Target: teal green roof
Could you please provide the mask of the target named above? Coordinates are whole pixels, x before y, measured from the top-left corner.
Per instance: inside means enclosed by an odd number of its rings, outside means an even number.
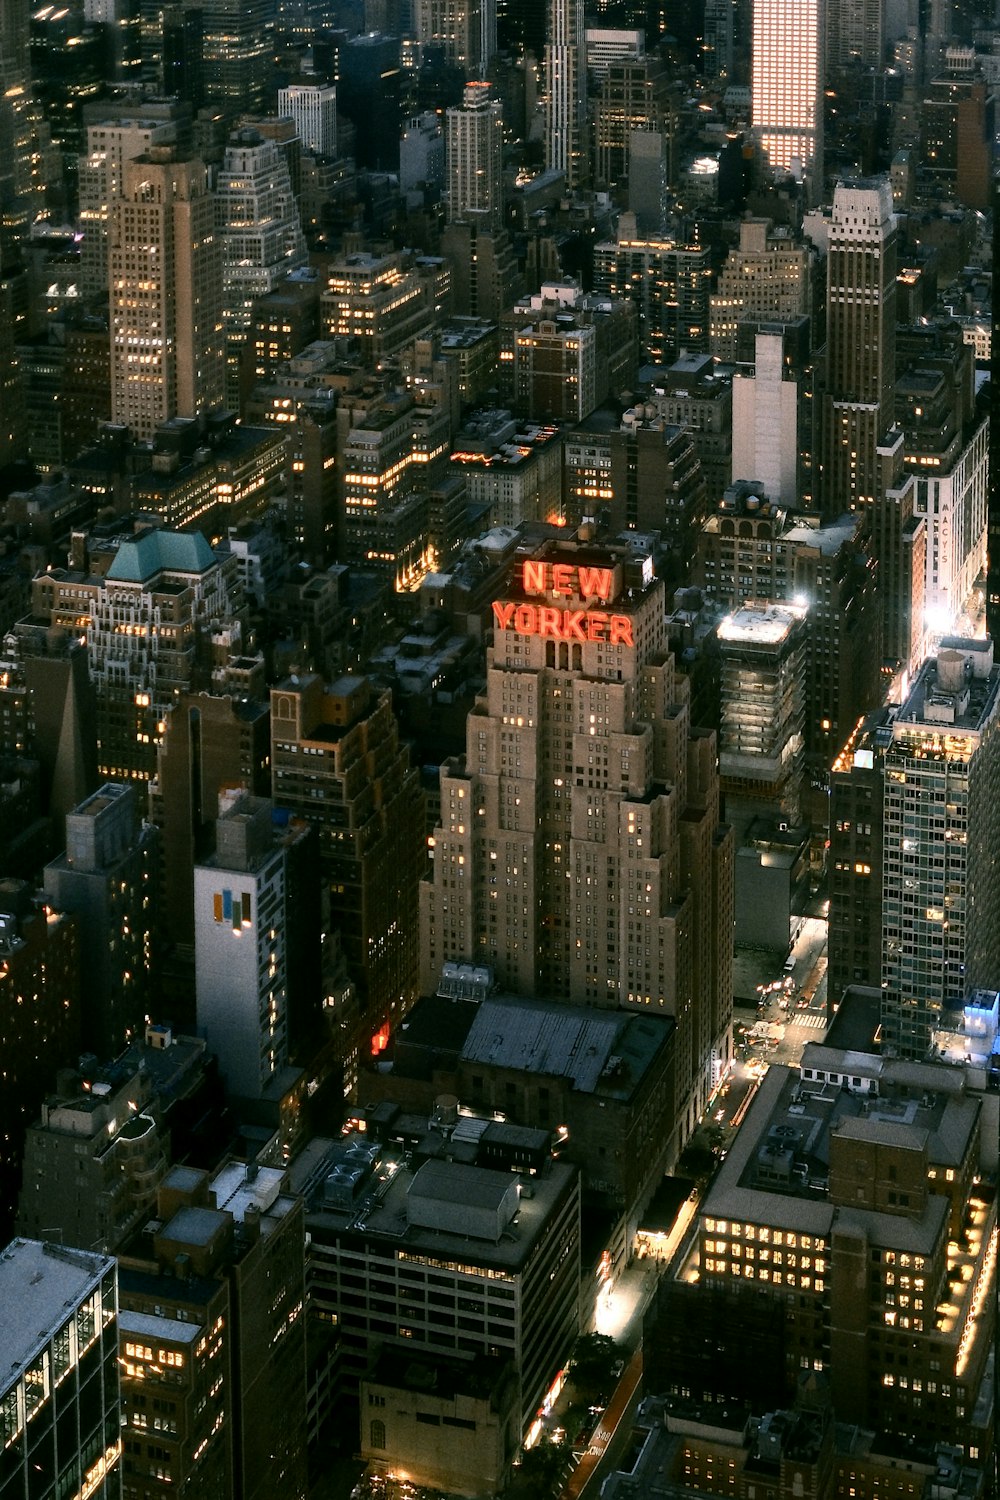
[[[216,559],[206,538],[200,532],[186,533],[164,530],[155,530],[144,534],[136,540],[122,542],[106,576],[111,580],[142,583],[163,571],[201,574],[213,565]]]

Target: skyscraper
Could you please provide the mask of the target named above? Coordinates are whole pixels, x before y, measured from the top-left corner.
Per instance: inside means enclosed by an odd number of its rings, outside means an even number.
[[[151,147],[146,154],[124,163],[122,197],[112,204],[109,267],[112,326],[112,418],[145,442],[151,440],[157,424],[175,416],[198,417],[222,405],[223,393],[221,251],[215,223],[215,199],[209,188],[206,168],[199,159],[180,161],[170,147]]]
[[[545,50],[546,98],[545,115],[545,163],[547,169],[565,172],[568,187],[573,189],[585,181],[588,169],[587,128],[587,75],[583,0],[550,0],[548,38]]]
[[[1000,640],[1000,298],[996,298],[992,307],[990,382],[989,388],[990,414],[987,520],[986,606],[986,630],[994,640]],[[993,237],[992,246],[995,265],[1000,263],[1000,205],[1000,179],[995,179],[993,193]]]
[[[848,509],[874,505],[880,500],[877,446],[892,424],[895,371],[895,313],[897,261],[897,235],[890,182],[884,178],[837,183],[830,225],[827,282],[827,383],[823,480],[824,510],[831,516]]]
[[[999,987],[995,939],[1000,914],[1000,882],[995,855],[1000,834],[1000,746],[997,736],[1000,677],[991,641],[944,638],[937,653],[924,664],[894,723],[884,758],[883,865],[882,1021],[884,1044],[892,1053],[919,1059],[927,1054],[933,1029],[962,1007],[973,989]]]
[[[303,151],[309,154],[334,157],[337,149],[337,98],[335,86],[294,84],[278,90],[278,116],[294,119]]]
[[[447,142],[448,218],[453,221],[473,222],[485,231],[496,232],[500,227],[502,212],[502,163],[503,123],[501,103],[493,98],[491,84],[471,81],[465,87],[462,106],[447,110]]]
[[[118,1350],[116,1263],[108,1256],[17,1238],[0,1254],[0,1306],[4,1311],[4,1372],[0,1379],[0,1427],[6,1487],[11,1493],[55,1494],[55,1475],[65,1495],[88,1495],[94,1500],[114,1500],[122,1494],[120,1465],[122,1444],[117,1362]]]
[[[147,100],[131,107],[117,102],[92,107],[95,117],[87,118],[86,150],[78,160],[77,173],[80,223],[83,233],[80,270],[82,289],[86,295],[104,295],[108,290],[108,251],[111,204],[122,195],[124,161],[144,154],[153,146],[174,145],[187,126],[184,107],[175,100]]]
[[[832,72],[858,64],[865,68],[881,68],[885,45],[885,0],[826,0],[827,44],[826,61],[828,70]]]
[[[496,0],[413,0],[413,24],[415,35],[422,48],[439,48],[447,64],[463,71],[466,77],[485,78],[496,47]]]
[[[66,816],[66,851],[44,868],[45,892],[55,910],[75,913],[80,919],[82,1025],[88,1048],[103,1058],[115,1057],[133,1036],[141,1033],[144,1017],[155,1009],[152,997],[154,884],[157,837],[154,828],[141,824],[136,790],[128,784],[107,783]]]
[[[243,114],[269,114],[274,104],[271,84],[272,36],[276,7],[274,0],[202,0],[205,101],[222,109],[231,119]]]
[[[491,965],[499,984],[520,995],[667,1014],[677,1021],[677,1145],[684,1143],[730,1053],[731,832],[720,824],[715,737],[689,728],[687,686],[666,647],[662,581],[654,578],[650,557],[621,545],[549,542],[517,564],[505,598],[494,605],[494,644],[487,653],[487,689],[467,719],[466,756],[446,762],[441,771],[441,821],[434,835],[434,875],[421,885],[421,989],[433,992],[445,961],[468,961]]]
[[[417,886],[424,855],[424,808],[419,779],[399,738],[388,692],[375,692],[367,677],[345,677],[328,687],[315,674],[290,678],[271,691],[273,801],[318,828],[324,889],[324,917],[339,931],[350,974],[358,988],[358,1012],[343,1019],[340,1049],[348,1079],[356,1067],[358,1050],[371,1048],[377,1053],[417,995]]]
[[[770,168],[778,173],[794,172],[806,179],[814,198],[822,193],[824,149],[823,145],[824,25],[824,0],[752,0],[751,120],[753,129]]]
[[[199,1022],[219,1060],[229,1094],[245,1099],[260,1099],[288,1064],[288,1010],[287,965],[291,932],[287,896],[286,849],[272,827],[272,806],[269,800],[247,796],[240,788],[220,795],[215,855],[194,868],[196,978]]]
[[[231,410],[239,410],[241,354],[251,322],[255,301],[275,290],[288,273],[306,264],[307,253],[286,159],[276,143],[250,128],[237,131],[230,139],[216,182],[216,210],[222,260],[222,314],[226,343],[226,406]]]

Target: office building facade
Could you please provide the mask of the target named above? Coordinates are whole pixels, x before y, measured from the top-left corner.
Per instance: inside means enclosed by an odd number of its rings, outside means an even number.
[[[825,81],[825,29],[824,0],[753,0],[751,11],[751,120],[753,131],[768,167],[777,175],[792,173],[805,181],[814,200],[822,195],[824,161],[823,96]]]
[[[880,503],[878,445],[892,425],[895,372],[895,317],[897,261],[897,233],[889,179],[838,183],[834,196],[827,266],[827,380],[823,488],[826,513],[876,506]]]
[[[283,682],[271,692],[271,755],[273,802],[318,828],[324,894],[323,918],[339,931],[349,973],[356,986],[357,1008],[343,1023],[336,1042],[348,1077],[354,1076],[359,1051],[378,1052],[417,995],[418,951],[417,888],[425,852],[423,800],[417,772],[409,766],[408,752],[400,743],[388,692],[376,692],[366,677],[347,677],[328,686],[315,673]]]
[[[421,988],[432,992],[447,961],[487,964],[510,993],[602,1006],[650,1009],[676,1020],[678,1137],[686,1138],[729,1054],[731,919],[731,833],[720,824],[714,738],[689,729],[686,686],[666,648],[662,582],[653,578],[651,558],[622,547],[577,543],[547,545],[516,564],[505,595],[493,605],[494,643],[487,653],[487,688],[467,720],[466,754],[441,767],[441,821],[434,833],[434,874],[421,884]]]
[[[487,232],[496,233],[502,224],[502,169],[503,121],[502,104],[492,96],[492,87],[487,82],[466,83],[461,106],[449,109],[446,114],[447,208],[449,220],[472,222]]]
[[[1000,884],[994,866],[998,774],[997,710],[1000,703],[1000,668],[994,667],[992,642],[944,637],[935,656],[926,660],[892,726],[892,740],[884,756],[882,1009],[884,1046],[903,1057],[923,1058],[929,1048],[932,1029],[962,1008],[971,990],[999,986],[993,938],[1000,909]]]
[[[82,1021],[89,1048],[105,1059],[116,1055],[143,1028],[145,1017],[153,1011],[154,955],[156,942],[155,901],[157,838],[155,829],[141,822],[135,788],[127,784],[107,783],[66,816],[66,851],[44,868],[45,893],[54,909],[74,913],[80,918]]]
[[[215,220],[216,209],[203,162],[178,159],[171,148],[150,146],[145,154],[124,162],[121,197],[112,203],[109,254],[112,332],[112,421],[127,426],[140,441],[150,441],[158,424],[176,416],[199,417],[222,406],[224,393],[222,331],[222,258]]]
[[[564,173],[567,187],[572,190],[586,181],[589,164],[587,140],[587,73],[583,0],[548,0],[548,29],[545,50],[545,164],[547,170]]]
[[[734,1144],[700,1206],[696,1242],[678,1270],[661,1281],[659,1317],[643,1338],[651,1378],[663,1389],[704,1401],[762,1403],[791,1400],[802,1381],[824,1383],[837,1421],[883,1433],[900,1456],[920,1463],[937,1443],[952,1445],[972,1494],[986,1493],[994,1440],[992,1352],[996,1317],[997,1205],[979,1183],[981,1135],[986,1126],[980,1099],[967,1090],[961,1071],[948,1066],[893,1063],[863,1051],[809,1043],[797,1070],[771,1066]]]
[[[108,1256],[17,1238],[0,1253],[0,1305],[4,1310],[4,1374],[0,1381],[0,1449],[4,1464],[3,1496],[26,1495],[42,1500],[61,1494],[85,1494],[97,1500],[116,1500],[121,1494],[122,1443],[118,1367],[118,1311],[115,1261]]]
[[[278,90],[278,115],[282,118],[291,118],[296,125],[302,150],[310,154],[334,158],[337,153],[337,111],[336,88],[328,84],[318,85],[294,84]]]

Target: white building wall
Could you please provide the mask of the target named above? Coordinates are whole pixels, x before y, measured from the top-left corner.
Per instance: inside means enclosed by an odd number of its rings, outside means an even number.
[[[195,954],[198,1027],[217,1056],[228,1091],[240,1097],[259,1098],[271,1078],[287,1064],[287,1005],[284,906],[284,852],[278,849],[256,872],[231,871],[212,866],[195,866]]]
[[[986,541],[989,421],[983,420],[947,475],[917,475],[916,510],[926,517],[927,537],[925,580],[925,607],[931,630],[949,630],[968,599],[986,561]]]
[[[782,338],[775,335],[757,334],[755,376],[736,375],[733,382],[732,480],[753,479],[761,481],[769,498],[777,504],[794,505],[797,501],[798,430],[797,425],[798,387],[794,381],[783,380]]]

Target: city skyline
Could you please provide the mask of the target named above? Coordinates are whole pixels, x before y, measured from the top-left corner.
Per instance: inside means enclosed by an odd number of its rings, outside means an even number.
[[[985,0],[545,0],[256,0],[244,7],[93,0],[29,9],[0,0],[0,1348],[0,1500],[574,1500],[578,1496],[995,1500],[1000,1031],[997,845],[1000,674],[1000,298],[995,297],[1000,9]]]

